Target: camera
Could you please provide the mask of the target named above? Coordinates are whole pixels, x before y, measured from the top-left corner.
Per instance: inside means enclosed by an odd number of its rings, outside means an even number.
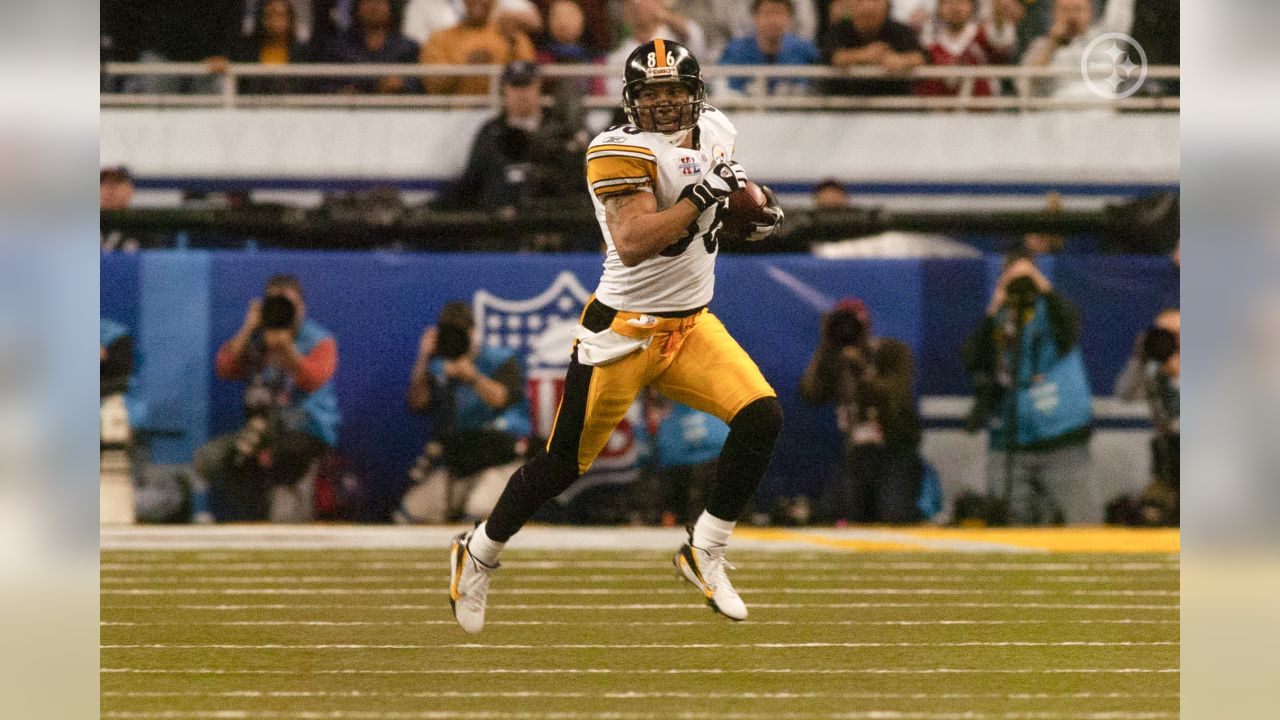
[[[1039,290],[1034,279],[1028,276],[1020,276],[1009,282],[1005,291],[1008,305],[1015,308],[1024,309],[1031,307],[1039,294]]]
[[[263,301],[261,309],[262,325],[264,329],[273,330],[291,328],[295,322],[297,310],[292,301],[281,295],[268,295]]]
[[[867,332],[866,326],[856,312],[852,310],[838,309],[831,313],[827,320],[825,330],[826,340],[836,347],[859,346],[864,343]]]
[[[454,360],[467,354],[471,348],[470,328],[461,325],[449,323],[444,323],[438,326],[438,332],[436,350],[437,354],[447,360]]]
[[[1142,353],[1145,361],[1153,361],[1163,364],[1179,351],[1179,337],[1171,331],[1164,328],[1153,326],[1147,330],[1142,343]]]

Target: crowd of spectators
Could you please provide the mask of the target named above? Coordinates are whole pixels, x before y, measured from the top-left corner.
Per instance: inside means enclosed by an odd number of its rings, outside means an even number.
[[[1103,32],[1127,32],[1154,49],[1150,63],[1177,63],[1178,4],[1172,0],[524,0],[222,0],[209,3],[102,0],[101,53],[105,60],[204,62],[215,76],[226,72],[229,63],[360,63],[502,65],[519,60],[550,64],[600,64],[604,81],[588,79],[570,85],[581,93],[618,95],[622,62],[635,46],[658,36],[678,40],[706,65],[817,65],[880,68],[885,78],[828,79],[820,83],[777,79],[754,85],[739,77],[713,88],[713,92],[853,95],[1000,95],[1019,88],[993,79],[923,80],[908,77],[919,66],[1079,66],[1086,45]],[[489,90],[489,77],[428,75],[322,79],[262,76],[240,78],[240,93],[483,94]],[[218,85],[209,78],[135,77],[106,80],[106,90],[131,92],[213,92]],[[1029,81],[1023,90],[1039,96],[1076,97],[1087,91],[1081,78]]]

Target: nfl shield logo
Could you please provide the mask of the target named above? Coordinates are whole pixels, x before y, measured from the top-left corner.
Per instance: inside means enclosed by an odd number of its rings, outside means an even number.
[[[543,293],[525,300],[510,300],[485,290],[477,290],[472,302],[481,341],[487,345],[511,347],[524,357],[527,376],[526,391],[529,395],[530,420],[538,437],[548,437],[556,420],[556,411],[564,391],[564,377],[573,348],[573,329],[591,295],[573,273],[563,270]],[[588,474],[560,497],[565,501],[595,484],[632,482],[636,478],[639,455],[631,422],[639,420],[639,404],[635,404],[628,416],[621,421]]]
[[[569,364],[572,345],[572,331],[590,295],[573,273],[566,271],[560,273],[548,288],[535,297],[519,300],[502,298],[482,289],[475,293],[473,305],[477,324],[483,345],[512,347],[523,358],[526,366],[532,425],[536,434],[544,438],[549,434],[563,387],[563,376]]]
[[[572,332],[590,295],[572,272],[562,271],[547,289],[533,298],[515,300],[500,297],[482,288],[473,295],[473,309],[483,345],[512,347],[523,358],[527,374],[527,391],[534,434],[541,438],[549,437],[563,391],[564,376],[570,362],[573,341]],[[566,501],[574,493],[598,483],[629,482],[635,479],[638,453],[629,416],[622,421],[607,443],[590,472],[561,498]],[[639,413],[637,403],[632,414]]]
[[[700,171],[700,167],[692,156],[681,156],[678,163],[680,170],[683,175],[690,176],[697,175]]]

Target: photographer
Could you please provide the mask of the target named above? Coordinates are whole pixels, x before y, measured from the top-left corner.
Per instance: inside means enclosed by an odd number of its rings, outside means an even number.
[[[246,424],[239,432],[214,438],[195,453],[195,471],[210,483],[214,515],[220,520],[255,520],[267,517],[274,521],[297,522],[312,519],[310,494],[302,481],[313,463],[335,444],[340,416],[332,382],[337,363],[337,343],[331,333],[307,317],[300,281],[292,275],[277,275],[268,279],[263,298],[251,301],[240,330],[220,347],[216,357],[216,372],[220,379],[247,382],[244,400]]]
[[[963,362],[974,383],[975,403],[965,428],[974,433],[985,425],[989,431],[988,478],[989,521],[997,524],[1099,523],[1102,515],[1090,473],[1091,395],[1079,346],[1080,323],[1077,310],[1053,288],[1026,253],[1010,254],[981,324],[965,341]]]
[[[1180,487],[1180,310],[1168,309],[1157,315],[1151,327],[1137,335],[1133,354],[1115,384],[1115,395],[1132,402],[1145,397],[1149,405],[1155,433],[1152,439],[1152,483],[1143,494],[1140,502],[1143,521],[1158,524],[1176,523],[1178,516],[1178,498]]]
[[[823,318],[821,340],[800,382],[799,396],[808,403],[824,404],[835,400],[838,427],[845,437],[843,458],[837,480],[828,490],[822,519],[862,522],[910,523],[921,519],[917,504],[924,467],[918,453],[921,431],[913,394],[913,369],[910,348],[900,340],[872,337],[868,310],[860,300],[844,299]]]
[[[450,302],[442,309],[436,326],[428,327],[421,336],[418,355],[411,374],[407,402],[411,411],[430,415],[433,436],[409,473],[412,484],[395,515],[396,522],[438,523],[461,518],[478,519],[487,516],[521,461],[524,442],[532,431],[524,393],[525,377],[519,358],[513,349],[479,344],[472,310],[465,302]]]

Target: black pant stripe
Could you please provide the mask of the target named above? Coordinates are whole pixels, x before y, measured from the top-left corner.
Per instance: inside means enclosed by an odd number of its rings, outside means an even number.
[[[584,427],[586,411],[594,367],[580,364],[577,359],[576,347],[566,375],[563,394],[560,407],[558,411],[552,435],[548,442],[548,453],[560,459],[577,463],[581,436]]]

